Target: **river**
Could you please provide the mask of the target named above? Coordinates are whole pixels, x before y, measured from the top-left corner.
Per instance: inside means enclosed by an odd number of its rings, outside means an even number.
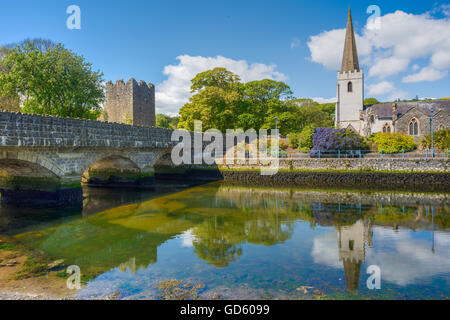
[[[446,193],[423,193],[266,188],[238,186],[218,182],[194,187],[162,185],[155,191],[85,188],[83,208],[49,209],[1,207],[0,212],[0,233],[12,237],[24,246],[41,250],[54,259],[64,259],[66,265],[79,265],[85,283],[75,296],[82,298],[98,298],[119,292],[121,299],[161,299],[161,282],[172,279],[183,281],[187,288],[192,284],[200,284],[198,291],[201,298],[238,299],[450,299],[450,201]],[[367,283],[373,269],[379,270],[379,288],[370,288]]]

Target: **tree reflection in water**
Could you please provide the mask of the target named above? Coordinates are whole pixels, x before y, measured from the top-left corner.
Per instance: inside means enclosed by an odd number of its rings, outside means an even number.
[[[152,193],[136,197],[111,195],[110,190],[97,189],[88,196],[83,214],[65,221],[57,220],[35,221],[31,224],[9,232],[26,245],[39,248],[53,257],[79,265],[82,269],[98,274],[117,268],[122,271],[136,272],[158,262],[158,252],[163,244],[188,232],[192,234],[192,246],[197,257],[218,268],[226,268],[243,257],[248,249],[248,244],[269,247],[285,243],[293,238],[297,222],[307,222],[312,229],[319,227],[333,227],[337,234],[335,241],[340,263],[344,268],[347,291],[355,294],[359,287],[361,267],[366,259],[366,248],[373,246],[373,227],[419,230],[448,230],[450,226],[448,197],[444,194],[423,194],[327,191],[233,187],[215,183],[173,193]],[[173,263],[173,268],[184,267]],[[117,206],[111,208],[111,202]]]

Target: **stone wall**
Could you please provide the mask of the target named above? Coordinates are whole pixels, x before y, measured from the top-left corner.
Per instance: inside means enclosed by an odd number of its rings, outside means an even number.
[[[155,89],[154,85],[150,83],[147,85],[143,80],[138,83],[134,83],[133,92],[133,125],[142,126],[155,126]]]
[[[125,123],[132,124],[133,110],[133,85],[131,81],[129,81],[125,84],[123,80],[121,79],[114,84],[110,81],[106,83],[105,105],[105,109],[106,115],[105,120],[116,123]]]
[[[132,147],[136,148],[153,147],[169,147],[175,144],[171,142],[171,130],[152,127],[141,127],[91,120],[78,119],[35,115],[6,112],[0,112],[0,147],[102,147],[119,148]]]
[[[409,134],[409,125],[412,119],[417,119],[419,124],[419,135],[415,139],[416,141],[421,139],[424,135],[428,135],[431,131],[430,126],[430,116],[425,114],[417,108],[413,108],[395,122],[395,132],[401,132],[399,133]],[[435,114],[433,126],[435,132],[440,130],[444,128],[448,129],[450,121],[450,115],[443,110],[441,110]]]
[[[110,80],[106,85],[106,100],[105,102],[106,120],[111,122],[129,124],[150,127],[155,126],[155,88],[153,84],[149,83],[148,85],[143,81],[138,82],[132,78],[125,83],[123,80],[118,80],[114,85]]]
[[[221,171],[224,181],[239,184],[256,186],[279,187],[295,187],[318,188],[365,190],[401,190],[431,192],[448,192],[450,189],[450,181],[448,173],[401,173],[379,172],[354,172],[298,171],[282,171],[272,176],[263,176],[257,171]]]
[[[279,168],[282,170],[327,170],[332,171],[339,170],[362,171],[391,171],[395,172],[399,171],[408,172],[444,172],[449,173],[450,167],[450,161],[447,159],[411,160],[393,159],[309,159],[287,160],[279,159]],[[226,169],[259,169],[259,165],[242,165],[236,164],[234,165],[224,165],[219,167]]]

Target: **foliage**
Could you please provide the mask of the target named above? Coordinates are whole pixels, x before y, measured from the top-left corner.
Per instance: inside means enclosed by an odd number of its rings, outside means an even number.
[[[299,133],[292,133],[288,135],[288,143],[291,148],[297,149],[299,146]]]
[[[156,117],[156,127],[164,128],[169,129],[176,129],[179,121],[179,117],[173,117],[162,114],[157,114]]]
[[[79,118],[97,119],[101,112],[101,107],[104,97],[102,73],[92,71],[92,66],[82,57],[75,54],[60,44],[53,46],[47,43],[27,42],[17,46],[1,61],[1,65],[10,72],[0,74],[0,95],[11,97],[20,95],[24,97],[24,105],[23,112]]]
[[[450,149],[450,130],[439,130],[441,131],[434,132],[433,137],[434,145],[435,149],[446,150]],[[419,141],[420,146],[424,149],[430,149],[431,147],[431,134],[427,134],[429,135],[424,136],[420,142]]]
[[[370,105],[378,104],[380,103],[377,99],[373,98],[367,98],[364,100],[364,104],[365,106]]]
[[[237,111],[239,115],[234,127],[240,127],[246,130],[252,128],[258,131],[260,129],[270,129],[275,127],[275,118],[277,115],[278,127],[282,135],[288,133],[284,129],[291,124],[293,118],[285,104],[284,99],[289,98],[292,94],[289,86],[284,83],[268,79],[249,82],[241,85],[242,95],[242,100]]]
[[[365,149],[363,138],[356,134],[354,131],[345,129],[319,128],[315,130],[313,138],[313,147],[311,151],[311,156],[316,156],[319,152],[319,151],[323,154],[329,153],[333,153],[339,150],[343,151],[356,150],[361,150]]]
[[[305,127],[304,127],[302,131],[299,133],[293,133],[289,135],[289,145],[293,148],[297,149],[297,148],[302,151],[310,151],[313,145],[313,138],[316,127],[309,125]]]
[[[268,79],[243,83],[238,76],[223,68],[217,68],[198,74],[192,81],[191,90],[194,94],[186,104],[180,110],[180,120],[177,127],[192,130],[195,119],[203,122],[203,130],[215,128],[223,132],[227,129],[253,129],[257,131],[261,129],[271,129],[275,127],[276,119],[280,134],[285,135],[295,132],[301,132],[306,125],[313,125],[317,127],[333,126],[334,104],[321,105],[310,99],[293,99],[291,90],[286,83]]]
[[[230,126],[233,122],[239,104],[242,96],[238,89],[240,85],[240,81],[239,77],[223,68],[217,68],[198,74],[192,81],[191,91],[195,93],[189,100],[180,110],[180,120],[177,127],[189,130],[194,130],[194,120],[202,120],[203,130],[215,128],[225,132]]]
[[[13,112],[17,112],[20,111],[20,99],[18,95],[4,96],[0,95],[0,110],[4,110]],[[1,62],[10,52],[11,50],[7,47],[0,47],[0,77],[2,75],[1,74],[8,73],[9,71]]]
[[[413,137],[400,133],[376,133],[370,137],[370,140],[376,143],[378,147],[378,151],[386,153],[397,153],[403,150],[407,151],[414,150],[416,147]]]
[[[305,127],[302,131],[299,136],[299,149],[303,151],[308,151],[312,149],[313,145],[313,137],[315,132],[315,128],[312,125]]]
[[[287,140],[281,139],[279,141],[279,148],[284,151],[285,151],[289,148],[289,144],[285,141]]]

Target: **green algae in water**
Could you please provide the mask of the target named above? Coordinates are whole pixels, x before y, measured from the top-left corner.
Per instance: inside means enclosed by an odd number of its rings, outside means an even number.
[[[449,295],[450,265],[449,201],[447,194],[428,194],[372,192],[356,192],[233,187],[215,183],[161,196],[151,196],[146,200],[139,199],[86,215],[82,213],[65,221],[57,220],[44,221],[10,232],[22,245],[40,249],[54,259],[64,259],[65,263],[78,265],[87,284],[79,293],[80,297],[100,296],[121,292],[121,298],[138,299],[149,298],[160,299],[159,283],[172,279],[193,283],[205,283],[201,297],[281,299],[447,299]],[[367,269],[371,265],[378,265],[382,270],[381,290],[369,290],[366,285]],[[106,202],[114,200],[108,196],[109,189],[102,191],[100,197],[98,189],[89,201]],[[297,288],[312,287],[306,294]]]

